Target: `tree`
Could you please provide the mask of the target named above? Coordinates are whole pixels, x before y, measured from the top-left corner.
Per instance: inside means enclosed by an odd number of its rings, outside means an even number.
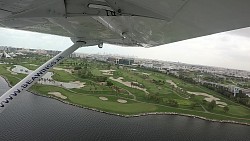
[[[108,64],[107,67],[108,70],[112,69],[111,68],[111,64]]]
[[[214,100],[212,100],[208,105],[208,109],[211,110],[213,110],[214,109],[216,105],[216,101]]]
[[[206,104],[207,102],[204,98],[202,101],[202,104]]]
[[[223,108],[224,112],[228,112],[229,111],[229,107],[227,106],[226,106]]]
[[[191,109],[194,109],[197,105],[197,103],[195,102],[191,104]]]
[[[75,68],[74,66],[74,70],[80,70],[82,68],[80,66],[76,66]]]
[[[153,93],[149,93],[151,94],[146,95],[146,97],[148,100],[152,100],[156,102],[157,103],[163,102],[162,101],[162,99],[160,97]]]
[[[107,81],[107,86],[112,86],[114,84],[110,81]]]
[[[173,107],[178,107],[179,105],[177,101],[172,99],[169,99],[168,102],[169,105]]]

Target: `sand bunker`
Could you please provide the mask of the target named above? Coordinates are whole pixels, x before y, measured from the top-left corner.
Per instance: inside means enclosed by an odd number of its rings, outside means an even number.
[[[83,87],[85,87],[85,82],[76,81],[74,82],[64,82],[54,81],[52,78],[51,80],[53,81],[47,81],[47,80],[45,81],[41,80],[37,82],[38,84],[49,85],[63,87],[68,89],[72,89],[74,88],[79,89]]]
[[[178,88],[178,86],[171,80],[166,80],[166,82],[170,84],[171,85],[172,85],[176,88]],[[181,89],[182,89],[182,88],[181,87]]]
[[[132,82],[124,81],[123,82],[123,77],[120,77],[116,79],[112,77],[108,78],[110,79],[117,82],[121,83],[126,86],[138,89],[143,91],[148,94],[147,90],[145,88],[141,88],[137,86],[132,85],[134,86],[131,85]],[[135,82],[134,81],[134,83],[135,83]]]
[[[149,76],[151,74],[147,73],[142,72],[143,75]]]
[[[125,104],[123,103],[127,103],[127,100],[119,99],[118,98],[117,102]]]
[[[63,95],[59,92],[48,92],[48,94],[53,95],[62,99],[67,99],[67,97]]]
[[[207,97],[203,99],[206,100],[208,102],[210,102],[214,100],[215,102],[216,100],[216,104],[221,107],[223,107],[227,106],[227,103],[219,101],[220,99],[211,95],[210,95],[206,93],[196,92],[192,92],[188,91],[189,94],[191,94],[204,96]]]
[[[99,70],[101,71],[103,75],[113,75],[113,72],[117,70]]]
[[[11,67],[7,67],[7,71],[8,71],[13,75],[17,75],[17,73],[13,72],[9,69],[11,69]]]
[[[98,98],[104,101],[107,101],[109,99],[105,97],[100,97]]]
[[[85,82],[76,81],[74,82],[69,82],[69,83],[77,85],[77,86],[73,88],[80,88],[85,87],[86,82],[85,84]]]
[[[84,87],[85,87],[85,82],[76,81],[72,82],[61,82],[53,80],[52,76],[55,75],[51,72],[48,72],[36,83],[46,85],[58,86],[63,87],[69,89],[77,88],[78,89]],[[24,67],[19,65],[15,65],[15,69],[14,67],[11,72],[14,74],[15,73],[29,74],[33,72],[33,71],[28,69]],[[61,70],[65,70],[67,69],[55,68]],[[8,68],[7,69],[8,71]]]
[[[60,70],[70,73],[72,73],[72,69],[67,69],[55,67],[52,69],[56,70]]]

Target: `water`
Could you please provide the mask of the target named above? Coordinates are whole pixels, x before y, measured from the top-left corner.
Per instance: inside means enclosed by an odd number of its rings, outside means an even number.
[[[0,115],[0,140],[71,140],[75,141],[80,140],[155,140],[203,140],[201,141],[210,140],[226,140],[228,141],[233,140],[250,141],[250,126],[239,125],[235,124],[211,122],[182,116],[170,115],[155,115],[130,118],[125,118],[92,111],[64,104],[56,100],[34,95],[28,92],[26,92],[14,100]],[[4,80],[0,76],[0,94],[3,94],[9,88]]]

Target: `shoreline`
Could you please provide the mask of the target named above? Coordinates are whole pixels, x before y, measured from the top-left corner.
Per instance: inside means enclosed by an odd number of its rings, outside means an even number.
[[[81,108],[98,112],[110,115],[123,117],[126,118],[139,117],[143,116],[156,115],[172,115],[183,116],[191,118],[195,118],[211,122],[227,123],[243,125],[250,126],[250,123],[241,122],[229,120],[225,120],[207,119],[207,118],[195,115],[187,114],[172,112],[155,112],[143,113],[128,115],[121,114],[109,112],[104,111],[94,108],[87,107],[80,105],[72,103],[69,102],[61,99],[54,96],[42,95],[37,93],[30,90],[26,90],[29,92],[33,94],[34,95],[49,98],[54,99],[63,103],[66,104]],[[9,82],[5,77],[0,75],[7,83],[9,87],[13,87],[12,86]]]

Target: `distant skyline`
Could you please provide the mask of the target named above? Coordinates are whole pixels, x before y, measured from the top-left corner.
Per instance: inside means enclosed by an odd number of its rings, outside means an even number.
[[[127,47],[122,47],[113,45],[105,44],[103,48],[93,47],[81,48],[76,51],[80,53],[99,54],[114,54],[126,56],[135,56],[139,58],[152,59],[177,62],[200,65],[204,65],[220,67],[236,69],[246,70],[250,71],[250,28],[246,28],[242,29],[229,32],[220,33],[202,37],[186,40],[151,48]],[[52,50],[63,50],[73,44],[68,37],[64,37],[52,35],[30,32],[10,29],[0,28],[0,46],[9,46],[23,48],[43,49]]]

